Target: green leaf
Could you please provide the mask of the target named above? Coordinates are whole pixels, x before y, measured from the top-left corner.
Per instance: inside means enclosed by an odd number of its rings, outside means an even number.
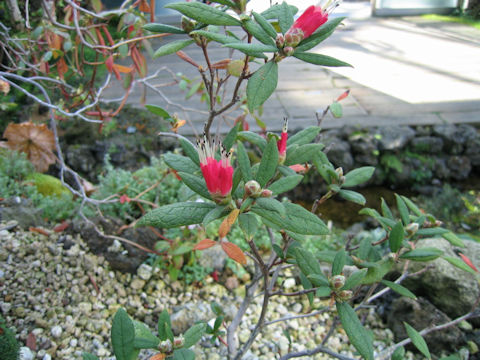
[[[338,193],[340,197],[344,198],[345,200],[353,202],[357,204],[364,205],[365,205],[366,201],[365,197],[361,194],[357,192],[349,190],[345,190],[341,189]]]
[[[288,31],[293,24],[294,22],[294,18],[292,13],[288,4],[284,1],[280,6],[279,10],[278,11],[278,15],[279,25],[282,32],[284,34]]]
[[[272,94],[277,87],[278,77],[278,63],[271,61],[269,61],[258,69],[248,81],[247,86],[247,101],[248,109],[252,112],[263,104]]]
[[[408,324],[409,323],[404,322],[404,325],[406,329],[407,333],[413,344],[423,355],[429,359],[431,359],[431,355],[429,351],[428,347],[425,341],[418,331]]]
[[[372,267],[369,267],[366,276],[362,280],[362,284],[366,284],[366,285],[375,283],[381,281],[386,274],[391,270],[394,264],[394,260],[389,258],[383,259],[377,263],[374,263]],[[367,265],[369,264],[364,264]]]
[[[342,106],[339,102],[335,101],[330,104],[329,109],[332,114],[335,118],[341,118],[343,115],[343,110]]]
[[[186,243],[182,244],[173,250],[170,254],[170,255],[175,256],[182,255],[191,252],[193,249],[193,245],[191,244],[184,244]]]
[[[192,174],[200,169],[190,158],[180,155],[171,153],[167,153],[163,155],[164,162],[170,167],[179,172],[184,172]]]
[[[442,258],[450,263],[456,267],[462,270],[470,273],[474,275],[478,274],[469,266],[463,261],[461,259],[454,257],[446,256],[442,256]]]
[[[240,131],[237,136],[239,140],[246,141],[247,141],[259,147],[259,149],[263,152],[267,144],[267,143],[266,139],[256,133],[249,131]]]
[[[395,253],[401,248],[404,238],[404,230],[402,222],[398,221],[392,229],[389,235],[389,246],[391,251]]]
[[[367,182],[372,176],[375,170],[375,168],[370,166],[365,166],[367,167],[361,167],[353,170],[349,172],[345,175],[345,181],[342,186],[345,187],[352,187]]]
[[[237,156],[238,164],[242,174],[242,177],[245,183],[253,179],[250,162],[248,155],[242,142],[238,140],[237,145]]]
[[[298,234],[309,235],[326,235],[330,233],[328,227],[318,217],[299,205],[290,203],[284,203],[286,214],[286,218],[279,218],[275,213],[262,211],[262,213],[256,212],[259,215],[267,219],[281,228]]]
[[[332,57],[320,54],[303,52],[294,52],[293,56],[303,61],[317,65],[325,66],[330,67],[341,67],[343,66],[352,67],[352,65]]]
[[[226,150],[229,151],[232,147],[235,142],[237,137],[238,131],[241,125],[241,123],[239,123],[232,127],[232,128],[225,137],[223,141],[223,144]]]
[[[404,225],[408,225],[410,223],[409,212],[407,207],[402,197],[397,194],[395,194],[395,196],[397,204],[397,208],[400,214],[400,216]]]
[[[299,274],[300,280],[302,285],[305,290],[308,290],[313,288],[313,286],[309,279],[302,273]],[[313,292],[311,292],[306,294],[310,304],[311,305],[313,304],[314,296]]]
[[[257,56],[259,53],[268,52],[276,52],[278,51],[277,46],[254,43],[256,44],[248,43],[235,42],[233,43],[229,43],[224,45],[224,47],[232,48],[240,51],[248,55],[254,56],[258,57]],[[275,62],[270,62],[273,63]]]
[[[421,210],[415,205],[415,203],[408,198],[404,196],[401,196],[401,197],[408,207],[414,214],[418,216],[422,216],[423,214]]]
[[[285,209],[284,204],[275,199],[271,198],[263,198],[259,197],[261,198],[256,199],[255,206],[271,212],[278,214],[276,215],[283,218],[286,214],[286,210]]]
[[[304,129],[298,132],[292,136],[288,138],[287,142],[287,146],[294,145],[294,144],[303,145],[311,143],[317,136],[321,130],[321,128],[317,126],[311,126],[309,127]]]
[[[262,27],[253,21],[251,20],[247,20],[243,22],[243,26],[244,26],[248,33],[252,35],[263,44],[272,46],[276,48],[276,45],[274,40],[266,33]]]
[[[282,11],[281,6],[283,5],[277,4],[274,5],[260,14],[267,20],[275,19],[279,19],[280,15],[279,13]],[[289,5],[291,15],[293,16],[298,12],[298,8],[292,5]]]
[[[210,306],[212,311],[216,316],[220,316],[224,314],[224,311],[221,305],[214,301],[215,302],[212,302]]]
[[[342,271],[344,266],[345,266],[347,254],[346,254],[345,250],[341,250],[336,253],[336,254],[332,264],[332,276],[339,275],[340,275]]]
[[[237,4],[235,4],[235,2],[228,0],[211,0],[211,2],[213,2],[224,5],[228,6],[232,8],[237,8]]]
[[[256,21],[261,27],[271,38],[276,39],[277,33],[275,29],[268,20],[261,15],[255,12],[251,12],[254,17]]]
[[[168,339],[171,339],[171,323],[170,316],[167,310],[165,309],[160,313],[158,321],[158,335],[161,341],[164,341]]]
[[[267,189],[271,190],[274,196],[288,191],[294,188],[302,181],[303,177],[302,175],[294,175],[290,176],[287,176],[280,179],[272,183]]]
[[[187,173],[183,172],[178,172],[178,174],[181,178],[183,183],[196,193],[205,198],[211,200],[211,197],[206,185],[206,183],[203,177],[201,177]]]
[[[332,289],[328,286],[322,286],[318,288],[315,293],[315,296],[320,297],[330,297],[331,293],[332,293]]]
[[[182,148],[185,154],[186,155],[198,166],[200,166],[200,163],[197,149],[196,149],[192,143],[184,139],[180,139],[179,141]]]
[[[133,321],[135,332],[134,347],[138,349],[157,349],[160,341],[160,339],[153,335],[146,325],[142,323],[137,321]]]
[[[189,328],[184,334],[184,348],[188,348],[196,344],[201,338],[205,332],[206,328],[206,324],[204,323],[198,323]]]
[[[262,188],[264,188],[268,182],[275,174],[278,163],[278,152],[277,143],[273,137],[268,143],[263,154],[260,164],[259,169],[256,176],[256,179]]]
[[[405,253],[400,256],[400,259],[416,261],[420,262],[424,262],[433,260],[439,257],[443,254],[443,251],[439,249],[435,248],[430,248],[424,247],[426,248],[421,248],[412,250]]]
[[[254,214],[248,213],[241,213],[238,218],[240,227],[244,233],[246,238],[250,240],[255,236],[258,230],[260,224],[257,218]]]
[[[179,349],[174,350],[173,356],[167,358],[167,360],[194,360],[195,358],[195,354],[192,350],[183,348]]]
[[[360,270],[355,272],[350,275],[347,279],[344,286],[343,285],[342,290],[349,290],[360,284],[365,276],[366,276],[368,270],[366,269],[362,269]]]
[[[412,299],[416,299],[417,298],[415,294],[414,294],[409,290],[401,285],[390,281],[385,280],[381,280],[382,284],[383,284],[391,289],[397,293],[401,295]]]
[[[299,146],[294,145],[288,147],[287,151],[287,155],[285,163],[286,167],[287,166],[309,162],[318,154],[323,150],[324,146],[323,144],[307,144]]]
[[[179,28],[172,26],[164,24],[156,23],[149,23],[144,25],[143,26],[143,30],[144,29],[151,32],[160,33],[183,34],[187,33],[185,31]]]
[[[320,29],[306,39],[302,40],[298,46],[296,47],[296,51],[303,52],[307,51],[311,49],[329,37],[333,33],[335,29],[346,17],[337,17],[339,18],[334,18],[330,20],[319,28]]]
[[[242,173],[240,169],[238,168],[234,169],[234,170],[232,182],[232,191],[230,191],[234,194],[236,193],[238,186],[240,183],[242,179]],[[243,189],[238,189],[239,191],[243,191]]]
[[[161,117],[165,119],[170,119],[172,118],[170,114],[167,111],[160,107],[155,105],[147,104],[144,106],[152,113]]]
[[[85,352],[83,352],[82,355],[82,360],[99,360],[98,357],[92,354]]]
[[[401,347],[398,347],[393,353],[391,357],[391,360],[404,360],[405,358],[405,349],[402,345]]]
[[[233,26],[237,25],[240,26],[241,22],[233,17],[222,11],[215,8],[202,3],[196,2],[184,3],[183,1],[178,3],[168,4],[163,7],[170,8],[178,11],[184,15],[205,24],[225,26]]]
[[[230,210],[225,206],[218,206],[217,204],[217,206],[207,213],[203,219],[202,223],[206,226],[207,225],[211,222],[222,217],[227,215],[228,214]]]
[[[300,247],[295,248],[293,253],[297,264],[300,269],[305,276],[314,275],[318,275],[323,276],[325,280],[324,284],[328,284],[328,280],[323,274],[319,263],[311,252]]]
[[[373,346],[372,341],[370,337],[365,329],[362,325],[355,312],[348,303],[342,302],[344,303],[337,302],[336,305],[339,317],[343,327],[350,341],[364,359],[369,360],[373,360]]]
[[[457,235],[452,232],[450,232],[442,234],[442,237],[448,241],[454,246],[462,248],[465,248],[465,246],[462,239],[460,239]]]
[[[211,40],[218,42],[222,44],[228,44],[237,42],[241,41],[233,37],[223,34],[210,31],[201,30],[191,31],[190,35],[199,35],[203,36],[208,39]]]
[[[384,198],[381,198],[381,208],[383,216],[385,217],[393,220],[394,218],[394,217]]]
[[[273,244],[272,247],[276,254],[279,258],[284,259],[285,257],[284,252],[283,254],[283,249],[277,244]]]
[[[153,56],[155,58],[175,53],[186,47],[191,44],[195,41],[190,39],[188,40],[179,40],[173,41],[160,47],[160,48],[156,50]]]
[[[444,228],[438,227],[434,227],[432,228],[425,228],[419,229],[416,233],[416,235],[421,236],[427,236],[431,237],[432,236],[436,236],[445,234],[450,233],[450,231]]]
[[[198,224],[202,222],[204,218],[215,206],[214,204],[210,203],[188,202],[180,202],[157,208],[147,213],[137,222],[137,226],[152,226],[160,228],[173,228],[185,225]]]
[[[113,320],[111,331],[111,336],[113,351],[117,360],[132,360],[137,358],[139,352],[140,351],[134,348],[135,331],[133,322],[123,308],[120,308],[116,313]]]

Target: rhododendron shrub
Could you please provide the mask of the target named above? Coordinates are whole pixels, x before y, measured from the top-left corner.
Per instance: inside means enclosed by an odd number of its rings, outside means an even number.
[[[255,133],[244,129],[245,116],[254,114],[270,96],[277,86],[278,68],[284,58],[290,56],[313,64],[329,66],[349,66],[344,62],[309,50],[318,45],[331,34],[344,18],[338,18],[328,21],[328,14],[338,3],[329,1],[327,7],[311,6],[295,21],[296,8],[284,2],[261,13],[245,13],[245,1],[218,0],[209,5],[197,2],[182,2],[166,5],[183,14],[182,28],[161,24],[148,24],[149,31],[183,34],[184,38],[167,43],[156,50],[156,57],[176,53],[180,58],[199,68],[209,100],[214,98],[223,83],[223,76],[237,78],[231,101],[219,106],[215,101],[208,101],[209,114],[205,124],[205,133],[196,146],[184,137],[177,135],[183,153],[164,154],[164,160],[195,195],[191,200],[162,206],[145,214],[135,225],[164,229],[195,225],[204,227],[218,220],[218,236],[202,239],[193,250],[200,251],[217,246],[230,258],[254,273],[245,289],[245,295],[233,319],[225,321],[220,304],[211,305],[217,318],[196,324],[182,335],[172,333],[168,311],[163,311],[159,318],[158,335],[138,326],[122,309],[116,314],[112,329],[113,348],[118,359],[136,359],[139,349],[150,348],[158,352],[152,359],[195,359],[195,354],[190,348],[204,336],[225,346],[230,360],[241,360],[270,320],[269,298],[280,295],[306,297],[312,306],[316,299],[327,300],[332,316],[338,317],[325,339],[314,348],[282,355],[281,360],[324,353],[334,358],[348,359],[324,345],[339,324],[360,356],[368,360],[374,359],[374,347],[372,338],[360,319],[361,304],[392,290],[406,297],[416,297],[399,283],[408,276],[408,266],[411,262],[428,261],[441,257],[470,273],[476,273],[474,267],[458,259],[449,258],[436,248],[417,249],[418,241],[427,236],[439,235],[459,246],[463,242],[454,234],[439,227],[435,218],[419,209],[409,198],[396,195],[396,213],[383,201],[381,212],[366,207],[360,212],[375,219],[382,228],[382,238],[372,242],[353,239],[338,246],[338,250],[327,254],[314,253],[305,246],[308,238],[320,241],[332,232],[317,213],[317,206],[336,196],[363,206],[367,200],[354,188],[369,181],[375,169],[369,166],[355,169],[346,173],[329,161],[324,145],[319,142],[320,126],[310,126],[294,134],[288,134],[287,120],[280,119],[271,126],[281,130],[280,134],[266,131]],[[328,191],[318,195],[311,211],[282,198],[299,184],[307,172],[317,172]],[[210,131],[213,121],[239,101],[239,91],[246,80],[246,114],[223,136],[214,137]],[[245,313],[258,297],[262,298],[261,312],[246,341],[240,343],[237,334]],[[242,60],[224,59],[215,63],[208,55],[207,44],[213,41],[242,53]],[[299,272],[301,290],[290,293],[280,287],[277,280],[290,266]],[[411,341],[425,353],[425,348],[417,331],[406,324],[410,339],[382,351],[381,359],[396,351],[396,357],[403,349],[400,345]],[[272,252],[265,254],[259,250],[257,242],[258,231],[261,227],[280,236],[272,236]],[[247,252],[229,241],[231,228],[237,223],[242,231]],[[200,46],[205,54],[205,65],[200,65],[187,56],[188,46]],[[394,282],[384,281],[383,277],[394,268],[404,270],[404,274]],[[228,31],[219,30],[219,26],[246,32],[244,40]],[[336,99],[333,114],[339,114],[339,102],[349,95],[347,90]],[[380,282],[386,289],[374,292]],[[313,316],[319,313],[312,311],[300,316]],[[352,266],[350,272],[344,271],[346,265]],[[165,111],[151,106],[154,111]],[[370,291],[360,291],[371,286]]]

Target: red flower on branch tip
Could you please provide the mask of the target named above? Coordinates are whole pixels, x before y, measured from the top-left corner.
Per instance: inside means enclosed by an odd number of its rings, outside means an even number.
[[[286,151],[288,136],[288,132],[287,134],[288,128],[288,120],[289,119],[285,118],[283,127],[280,140],[277,141],[277,146],[279,154],[279,161],[281,165],[285,161],[286,155]]]
[[[321,26],[328,20],[329,12],[330,12],[339,5],[339,0],[328,0],[324,6],[318,5],[313,5],[307,8],[303,14],[297,19],[285,35],[285,46],[295,47],[304,39],[308,38],[310,36]]]
[[[231,155],[221,143],[221,156],[220,160],[215,159],[215,155],[217,146],[213,140],[211,144],[205,137],[198,142],[198,151],[201,170],[206,183],[207,188],[213,199],[221,200],[228,196],[231,192],[233,180],[233,168],[230,164],[230,159]]]

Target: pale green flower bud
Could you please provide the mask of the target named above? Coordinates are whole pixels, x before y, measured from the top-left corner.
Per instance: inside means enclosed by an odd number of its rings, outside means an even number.
[[[251,180],[246,183],[244,188],[245,192],[245,195],[248,197],[253,197],[255,198],[261,196],[262,190],[261,186],[260,185],[257,181],[253,180]]]

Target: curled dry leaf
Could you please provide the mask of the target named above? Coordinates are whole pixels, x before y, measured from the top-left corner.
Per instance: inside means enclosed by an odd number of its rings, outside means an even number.
[[[195,245],[194,250],[204,250],[213,246],[217,243],[213,240],[207,238],[200,241],[200,242]]]
[[[236,245],[230,242],[226,241],[222,241],[221,244],[222,248],[227,255],[229,257],[233,260],[243,265],[246,265],[247,261],[246,257],[242,250]]]
[[[233,209],[228,216],[224,219],[219,228],[219,236],[221,239],[225,237],[229,232],[231,228],[231,227],[235,222],[239,214],[239,209]]]
[[[26,153],[28,159],[35,167],[38,172],[44,172],[48,170],[49,165],[55,163],[56,157],[53,152],[55,148],[55,140],[53,132],[47,128],[46,124],[35,124],[31,122],[27,122],[19,124],[10,123],[7,127],[3,135],[8,140],[5,145],[8,148],[12,150]]]

